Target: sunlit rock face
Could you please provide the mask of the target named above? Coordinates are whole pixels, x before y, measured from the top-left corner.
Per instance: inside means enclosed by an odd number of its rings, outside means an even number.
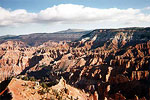
[[[68,100],[72,99],[76,99],[83,100],[91,99],[96,98],[92,95],[93,96],[89,96],[89,94],[82,91],[78,89],[67,84],[65,80],[62,78],[60,79],[58,84],[54,85],[55,86],[45,88],[40,85],[39,82],[31,81],[27,81],[15,78],[12,78],[12,79],[8,85],[6,89],[6,91],[10,91],[7,93],[11,93],[11,96],[12,100],[16,100],[20,99],[21,100],[21,99],[26,100],[39,100],[41,99],[46,100],[50,98],[55,100],[64,99]],[[1,93],[0,95],[1,97]],[[97,99],[93,99],[95,100]]]
[[[149,98],[150,68],[150,28],[125,28],[123,29],[100,29],[94,30],[87,34],[83,36],[79,39],[73,42],[64,41],[56,42],[52,41],[48,41],[44,43],[39,46],[33,47],[29,46],[23,42],[19,41],[7,41],[0,45],[0,66],[1,64],[0,73],[0,79],[1,81],[8,77],[20,75],[24,75],[30,77],[35,77],[38,81],[49,82],[58,82],[63,76],[65,83],[69,85],[68,90],[71,91],[77,91],[73,88],[79,88],[83,93],[80,94],[80,100],[84,100],[85,98],[91,100],[118,100],[119,98],[122,100],[130,99],[131,100],[138,100],[142,99],[144,100],[148,100]],[[58,88],[62,83],[64,88],[65,87],[61,80],[59,84],[53,88]],[[76,97],[78,93],[76,94],[70,93]]]

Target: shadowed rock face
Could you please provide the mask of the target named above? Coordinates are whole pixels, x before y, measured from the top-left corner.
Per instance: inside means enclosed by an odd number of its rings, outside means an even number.
[[[94,100],[102,100],[106,99],[111,100],[124,100],[128,99],[133,100],[149,100],[150,68],[150,32],[150,28],[126,28],[124,29],[99,29],[95,30],[90,33],[83,36],[79,39],[77,41],[68,43],[64,41],[59,43],[51,41],[46,42],[41,45],[36,47],[32,47],[28,46],[24,43],[19,41],[9,41],[0,45],[0,62],[1,66],[0,71],[0,75],[1,81],[10,76],[14,76],[23,74],[29,77],[34,76],[38,80],[44,82],[56,82],[63,76],[66,81],[66,83],[90,94],[88,97],[95,98]],[[17,45],[13,47],[10,44]]]
[[[103,47],[105,49],[116,49],[124,47],[133,46],[137,44],[137,43],[141,43],[145,42],[150,39],[150,33],[149,35],[150,29],[150,28],[124,28],[120,29],[100,29],[94,30],[91,32],[87,34],[82,36],[80,40],[80,41],[77,42],[72,44],[72,45],[75,44],[78,46],[84,46],[94,49],[92,48]]]

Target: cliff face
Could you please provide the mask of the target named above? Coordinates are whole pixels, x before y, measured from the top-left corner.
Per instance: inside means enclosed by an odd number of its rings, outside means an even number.
[[[6,42],[0,45],[1,56],[0,63],[1,68],[0,69],[0,74],[1,74],[0,76],[1,80],[2,80],[9,76],[14,74],[15,75],[22,71],[24,65],[25,68],[27,61],[27,60],[24,56],[23,58],[23,54],[26,52],[22,52],[20,49],[20,48],[24,48],[26,47],[24,43],[22,42],[21,42],[13,41],[15,42],[9,41]],[[24,63],[21,63],[22,62]]]
[[[0,65],[1,63],[0,73],[1,81],[8,77],[13,76],[19,75],[24,75],[30,77],[35,77],[36,80],[41,81],[46,83],[51,82],[57,82],[63,76],[67,84],[82,90],[89,94],[88,99],[93,100],[90,98],[94,98],[94,100],[118,100],[119,98],[122,100],[130,99],[131,100],[149,100],[150,66],[150,35],[149,37],[150,29],[148,28],[127,28],[123,29],[103,29],[95,30],[88,34],[83,36],[82,38],[74,42],[68,43],[64,41],[57,43],[59,42],[48,41],[39,46],[35,47],[28,47],[25,43],[17,41],[9,41],[0,45]],[[73,89],[68,86],[68,90],[73,91],[77,91]],[[73,94],[71,91],[71,94],[75,96],[75,99],[77,94]],[[59,85],[54,87],[59,88]]]
[[[57,51],[54,47],[61,48],[62,43],[58,43],[50,41],[45,43],[42,45],[38,47],[31,47],[27,46],[24,42],[18,41],[8,41],[0,45],[0,53],[1,51],[0,58],[0,81],[1,81],[8,77],[15,76],[21,73],[21,72],[23,73],[27,71],[31,68],[37,65],[49,65],[51,61],[55,61],[53,60],[60,56],[62,56],[61,55],[58,49]],[[48,46],[52,49],[47,49],[46,48]],[[68,46],[64,44],[62,44],[65,46]],[[44,49],[40,49],[44,47],[45,49]],[[45,50],[46,50],[48,51],[46,52]]]
[[[150,33],[149,35],[150,29],[150,28],[123,28],[121,29],[98,29],[91,32],[87,34],[82,36],[80,39],[79,44],[77,41],[78,46],[89,45],[90,48],[93,48],[102,47],[106,49],[116,49],[124,47],[136,45],[138,43],[142,43],[148,41],[150,38]]]

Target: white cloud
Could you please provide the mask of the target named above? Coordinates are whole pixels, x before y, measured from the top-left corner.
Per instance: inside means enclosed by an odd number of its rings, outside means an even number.
[[[19,9],[14,11],[7,10],[3,8],[0,7],[0,17],[1,15],[0,20],[0,26],[4,26],[13,25],[21,23],[29,23],[34,22],[34,21],[37,16],[37,14],[32,13],[28,13],[27,11],[23,9]]]
[[[30,13],[23,9],[13,10],[15,11],[8,10],[0,7],[0,26],[5,26],[22,24],[31,23],[36,23],[40,24],[41,23],[49,23],[74,24],[81,23],[79,24],[86,23],[101,23],[106,24],[104,23],[116,24],[135,25],[145,24],[146,23],[150,23],[150,15],[142,13],[143,12],[139,9],[127,8],[129,9],[120,9],[116,8],[102,9],[86,7],[82,5],[66,4],[59,4],[61,5],[53,6],[53,7],[42,10],[38,13]],[[149,7],[146,8],[149,9]]]
[[[67,23],[65,22],[75,23],[88,22],[93,21],[91,22],[97,21],[112,20],[116,20],[116,21],[120,20],[120,18],[128,17],[128,16],[137,14],[138,12],[139,14],[139,10],[138,9],[134,9],[130,8],[125,10],[121,10],[116,8],[104,9],[99,9],[95,8],[85,7],[81,5],[64,4],[60,4],[62,5],[55,6],[51,8],[46,8],[48,9],[43,10],[39,13],[39,17],[41,20],[54,21],[61,21]]]
[[[150,10],[150,6],[146,7],[145,6],[144,10]]]

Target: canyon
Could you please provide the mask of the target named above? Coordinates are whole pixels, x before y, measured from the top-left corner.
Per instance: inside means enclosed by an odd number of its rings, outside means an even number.
[[[150,31],[150,27],[143,28],[133,27],[131,28],[109,29],[98,29],[89,31],[84,33],[76,38],[72,36],[66,40],[62,34],[62,39],[60,33],[65,33],[64,31],[60,32],[58,41],[53,40],[48,38],[47,39],[40,37],[40,40],[34,38],[33,44],[31,38],[27,39],[33,36],[26,36],[26,39],[17,39],[11,38],[3,40],[0,45],[0,84],[1,88],[3,83],[7,84],[0,91],[0,98],[5,98],[11,92],[11,100],[17,100],[17,98],[28,100],[83,100],[149,100],[150,96]],[[73,33],[72,34],[76,35],[81,33]],[[36,88],[36,83],[39,84]],[[10,82],[4,82],[8,80]]]

